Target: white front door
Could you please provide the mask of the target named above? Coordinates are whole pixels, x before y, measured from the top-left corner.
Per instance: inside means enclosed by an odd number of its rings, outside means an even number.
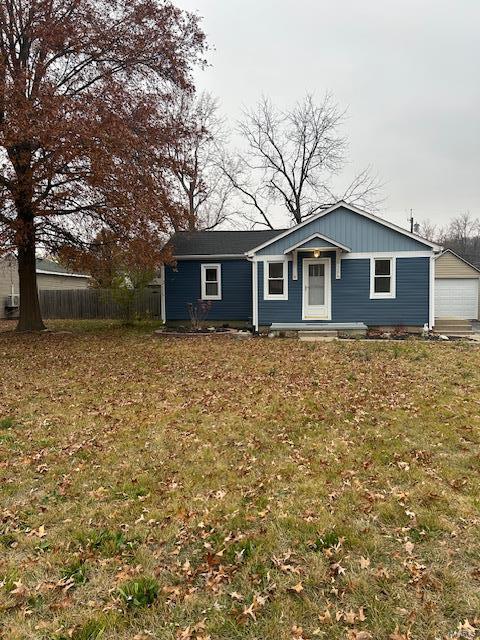
[[[325,258],[321,259],[303,259],[303,313],[302,315],[304,320],[327,320],[331,319],[331,263],[330,258]]]

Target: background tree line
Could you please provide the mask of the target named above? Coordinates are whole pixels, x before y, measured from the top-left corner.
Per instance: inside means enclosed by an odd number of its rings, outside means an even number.
[[[470,212],[466,212],[455,217],[446,225],[442,227],[435,224],[428,220],[423,221],[420,225],[420,235],[430,240],[438,243],[446,249],[450,249],[475,266],[480,268],[480,220],[474,217]]]

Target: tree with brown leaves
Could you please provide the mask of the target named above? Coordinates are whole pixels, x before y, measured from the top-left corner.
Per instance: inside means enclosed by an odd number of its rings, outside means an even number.
[[[112,288],[119,277],[126,272],[133,271],[144,273],[154,272],[161,258],[165,257],[161,244],[149,246],[145,246],[141,238],[134,238],[126,244],[125,238],[119,238],[117,234],[107,229],[102,229],[88,245],[87,247],[66,245],[62,247],[58,253],[58,257],[61,263],[74,270],[88,273],[92,277],[92,287],[107,289]],[[150,245],[151,238],[147,235],[146,242]]]
[[[64,245],[85,245],[102,229],[107,229],[127,243],[160,237],[169,229],[169,208],[174,207],[163,179],[163,171],[150,171],[154,160],[159,161],[172,133],[164,125],[159,106],[170,98],[173,88],[191,89],[191,67],[200,61],[206,44],[197,17],[161,0],[3,0],[0,6],[0,235],[4,248],[15,248],[18,258],[20,285],[20,309],[19,330],[43,330],[36,285],[35,252],[38,245],[53,251]]]

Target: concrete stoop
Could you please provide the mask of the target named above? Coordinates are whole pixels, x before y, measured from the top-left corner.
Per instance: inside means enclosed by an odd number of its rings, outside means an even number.
[[[269,337],[276,337],[299,338],[299,340],[312,342],[315,341],[330,341],[342,337],[346,337],[365,336],[367,332],[367,326],[361,322],[341,323],[334,323],[330,322],[318,323],[304,323],[272,323],[269,328]]]
[[[298,338],[300,341],[313,342],[330,342],[338,339],[338,331],[298,331]]]
[[[434,329],[435,333],[455,337],[471,337],[474,333],[471,322],[469,320],[453,319],[437,319],[435,322]]]

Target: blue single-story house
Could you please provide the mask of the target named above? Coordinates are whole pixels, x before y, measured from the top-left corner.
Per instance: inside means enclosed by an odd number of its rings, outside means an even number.
[[[162,269],[164,321],[169,322],[188,321],[188,304],[203,300],[212,301],[207,321],[253,325],[255,330],[299,328],[317,326],[332,328],[363,326],[403,326],[413,328],[432,327],[434,322],[434,259],[441,247],[372,214],[341,201],[288,230],[179,232],[171,238],[175,263]]]

